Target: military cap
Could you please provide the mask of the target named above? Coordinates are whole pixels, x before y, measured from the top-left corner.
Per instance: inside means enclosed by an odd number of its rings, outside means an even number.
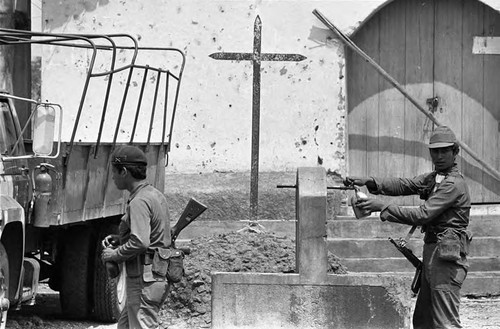
[[[126,145],[119,148],[113,153],[112,158],[112,164],[133,165],[147,165],[147,158],[145,154],[142,150],[137,147],[129,145]]]
[[[429,148],[440,148],[452,146],[457,142],[456,136],[450,128],[446,126],[439,126],[432,132],[429,143]]]

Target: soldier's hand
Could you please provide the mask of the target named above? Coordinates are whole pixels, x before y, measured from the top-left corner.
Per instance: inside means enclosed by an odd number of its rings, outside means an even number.
[[[367,198],[369,199],[364,199],[359,201],[356,203],[356,207],[364,211],[377,212],[379,212],[386,207],[385,203],[377,199],[373,198]]]
[[[114,259],[111,258],[113,258],[117,251],[115,249],[111,248],[107,247],[109,248],[104,248],[101,254],[101,260],[104,262],[110,261]]]
[[[373,182],[373,179],[369,177],[361,177],[353,176],[349,176],[345,178],[343,182],[345,186],[350,186],[354,185],[361,186],[367,185],[367,183],[372,182]]]
[[[119,245],[119,235],[112,234],[107,236],[102,240],[102,244],[103,248],[115,247]]]

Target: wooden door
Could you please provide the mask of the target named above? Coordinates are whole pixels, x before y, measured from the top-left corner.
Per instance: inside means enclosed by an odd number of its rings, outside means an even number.
[[[500,14],[477,0],[396,0],[389,3],[369,19],[352,37],[354,42],[377,62],[409,92],[424,107],[432,111],[441,123],[450,126],[459,138],[484,160],[500,170],[500,135],[499,131],[500,107],[500,56],[473,54],[472,45],[474,36],[500,36]],[[427,146],[430,134],[434,127],[433,123],[356,53],[347,50],[347,70],[349,174],[354,175],[386,177],[390,176],[409,177],[433,170]],[[466,177],[474,203],[487,203],[500,202],[500,182],[466,153],[462,151],[457,159],[460,169]],[[397,201],[401,204],[410,205],[421,203],[416,197],[405,197]],[[438,107],[427,106],[427,99],[438,98]]]

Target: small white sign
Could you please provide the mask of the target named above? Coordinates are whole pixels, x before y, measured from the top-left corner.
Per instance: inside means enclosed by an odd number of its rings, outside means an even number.
[[[472,53],[475,54],[500,54],[500,37],[483,37],[477,36],[473,38],[473,46]]]

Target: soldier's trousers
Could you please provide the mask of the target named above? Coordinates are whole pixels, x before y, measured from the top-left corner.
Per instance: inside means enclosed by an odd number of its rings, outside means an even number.
[[[445,261],[438,258],[437,243],[425,243],[423,251],[423,272],[420,290],[417,299],[415,309],[413,316],[413,325],[414,329],[431,329],[454,328],[462,328],[459,315],[460,297],[460,290],[467,274],[467,261],[464,255],[459,262]]]
[[[167,281],[161,281],[145,282],[142,276],[131,278],[127,276],[126,283],[126,291],[127,299],[125,307],[122,311],[118,322],[117,329],[148,329],[159,328],[158,314],[161,307],[167,297],[169,290],[169,286]]]

